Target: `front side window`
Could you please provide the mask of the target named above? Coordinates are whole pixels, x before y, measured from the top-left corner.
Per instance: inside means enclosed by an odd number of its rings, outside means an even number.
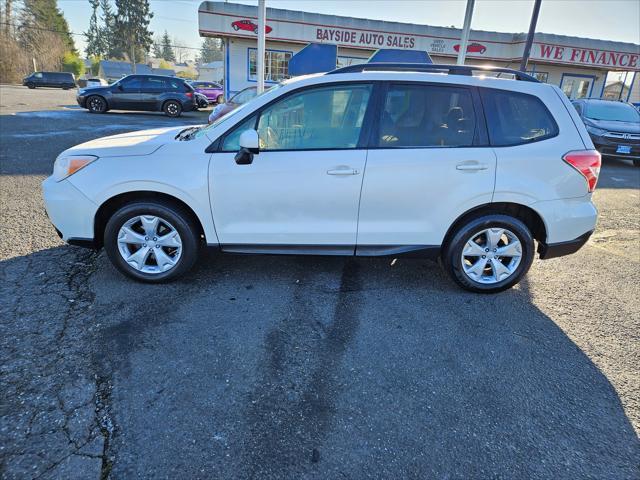
[[[255,113],[243,121],[229,133],[225,135],[221,145],[220,150],[224,152],[236,152],[240,149],[239,140],[240,136],[244,131],[255,128],[256,117]]]
[[[258,125],[258,132],[260,139],[260,148],[264,150],[351,149],[357,146],[371,90],[371,85],[345,85],[317,88],[295,93],[268,107],[261,113]]]
[[[534,96],[517,92],[489,89],[481,89],[481,95],[485,110],[490,141],[493,146],[505,146],[522,144],[553,137],[558,134],[558,127],[551,114],[539,98]]]
[[[266,50],[265,53],[265,81],[278,82],[289,78],[288,69],[289,60],[293,57],[291,52],[284,52],[280,51]],[[257,80],[257,49],[249,48],[249,80]]]
[[[143,81],[143,77],[130,77],[122,80],[120,83],[125,90],[130,90],[139,89],[142,87]]]
[[[452,147],[464,147],[473,145],[476,121],[471,93],[468,89],[445,86],[415,85],[391,85],[387,92],[379,120],[377,139],[377,147],[384,148]]]

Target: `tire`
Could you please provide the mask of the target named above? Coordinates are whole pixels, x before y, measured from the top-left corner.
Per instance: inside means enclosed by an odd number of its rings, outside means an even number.
[[[25,85],[30,89],[35,89],[36,87],[35,83],[29,82]]]
[[[224,97],[223,94],[221,94],[216,97],[216,103],[218,104],[222,104],[223,102]]]
[[[634,167],[640,167],[640,159],[633,159],[633,163]]]
[[[511,216],[500,214],[487,214],[467,222],[457,229],[446,246],[442,260],[443,267],[456,283],[468,291],[479,293],[496,293],[512,287],[528,272],[534,257],[535,247],[533,238],[527,226],[521,221]],[[494,258],[501,250],[506,254]],[[475,265],[485,269],[473,271]],[[468,253],[463,258],[463,251]],[[495,242],[489,239],[500,240]],[[505,247],[511,246],[510,250]]]
[[[174,280],[191,269],[197,260],[200,246],[199,230],[192,217],[184,208],[169,202],[150,200],[148,201],[137,201],[122,207],[111,216],[104,231],[104,248],[110,260],[117,269],[133,279],[147,283],[160,283]],[[131,243],[124,243],[119,237],[124,225],[132,232]],[[160,246],[153,239],[174,235]],[[133,255],[139,251],[143,253],[136,258],[126,261],[124,255]],[[156,252],[163,253],[164,264],[156,256]],[[142,217],[146,220],[148,229],[143,226]],[[153,228],[152,218],[159,219]],[[155,231],[157,236],[151,237],[151,231]],[[173,232],[178,232],[176,237]],[[132,264],[137,262],[137,266]]]
[[[91,95],[86,100],[86,107],[90,113],[105,113],[107,110],[107,105],[106,100],[102,97],[98,95]]]
[[[163,111],[167,116],[172,117],[179,117],[182,112],[182,107],[180,103],[174,100],[170,100],[165,102],[163,106]]]

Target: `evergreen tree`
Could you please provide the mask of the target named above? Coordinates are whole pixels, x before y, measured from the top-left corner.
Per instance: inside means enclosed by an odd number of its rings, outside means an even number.
[[[153,42],[152,48],[153,56],[156,58],[162,58],[162,52],[161,39],[157,38],[155,38]]]
[[[209,37],[206,37],[203,42],[197,61],[200,63],[208,63],[213,61],[222,60],[223,57],[221,41],[217,39]]]
[[[143,61],[150,49],[152,42],[152,32],[148,30],[149,24],[153,15],[150,11],[148,0],[115,0],[116,11],[114,26],[115,39],[117,47],[116,52],[118,56],[127,58],[133,63]]]
[[[116,56],[115,25],[115,17],[110,0],[99,0],[102,13],[102,25],[100,28],[100,33],[103,49],[102,56],[109,58]]]
[[[34,31],[38,29],[51,31],[58,34],[61,38],[66,46],[67,50],[77,54],[72,36],[71,35],[68,24],[62,13],[58,8],[56,0],[24,0],[23,19],[24,35],[28,37],[30,35],[29,30]],[[31,43],[29,38],[26,38],[26,44]]]
[[[86,41],[85,53],[87,57],[99,57],[105,54],[104,44],[101,29],[98,24],[98,16],[99,0],[88,0],[92,8],[92,14],[90,18],[88,30],[84,34]]]
[[[174,51],[172,47],[171,40],[166,29],[161,41],[161,58],[169,62],[175,62],[176,59]]]

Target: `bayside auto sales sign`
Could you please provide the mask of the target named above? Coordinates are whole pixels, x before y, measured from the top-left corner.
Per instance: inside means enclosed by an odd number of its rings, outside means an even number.
[[[436,56],[457,56],[460,46],[460,29],[438,27],[344,17],[278,9],[267,9],[267,40],[304,44],[311,43],[328,43],[340,46],[371,51],[383,48],[422,50]],[[537,33],[531,52],[531,59],[552,63],[608,67],[615,69],[639,70],[640,47],[632,44],[575,38]],[[202,36],[257,38],[257,8],[253,6],[230,3],[204,1],[199,8],[199,31]],[[525,35],[518,34],[478,31],[472,31],[467,49],[467,57],[509,62],[520,59],[524,47]]]

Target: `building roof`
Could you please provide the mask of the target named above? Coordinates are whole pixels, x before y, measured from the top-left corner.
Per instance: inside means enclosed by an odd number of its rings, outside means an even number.
[[[100,66],[106,78],[120,78],[124,76],[132,74],[131,63],[122,61],[101,61]],[[137,63],[136,66],[136,74],[151,74],[171,76],[175,76],[175,70],[167,69],[151,68],[149,65]]]
[[[223,66],[223,62],[221,61],[214,61],[199,65],[198,69],[199,68],[209,68],[211,69],[220,68]]]

